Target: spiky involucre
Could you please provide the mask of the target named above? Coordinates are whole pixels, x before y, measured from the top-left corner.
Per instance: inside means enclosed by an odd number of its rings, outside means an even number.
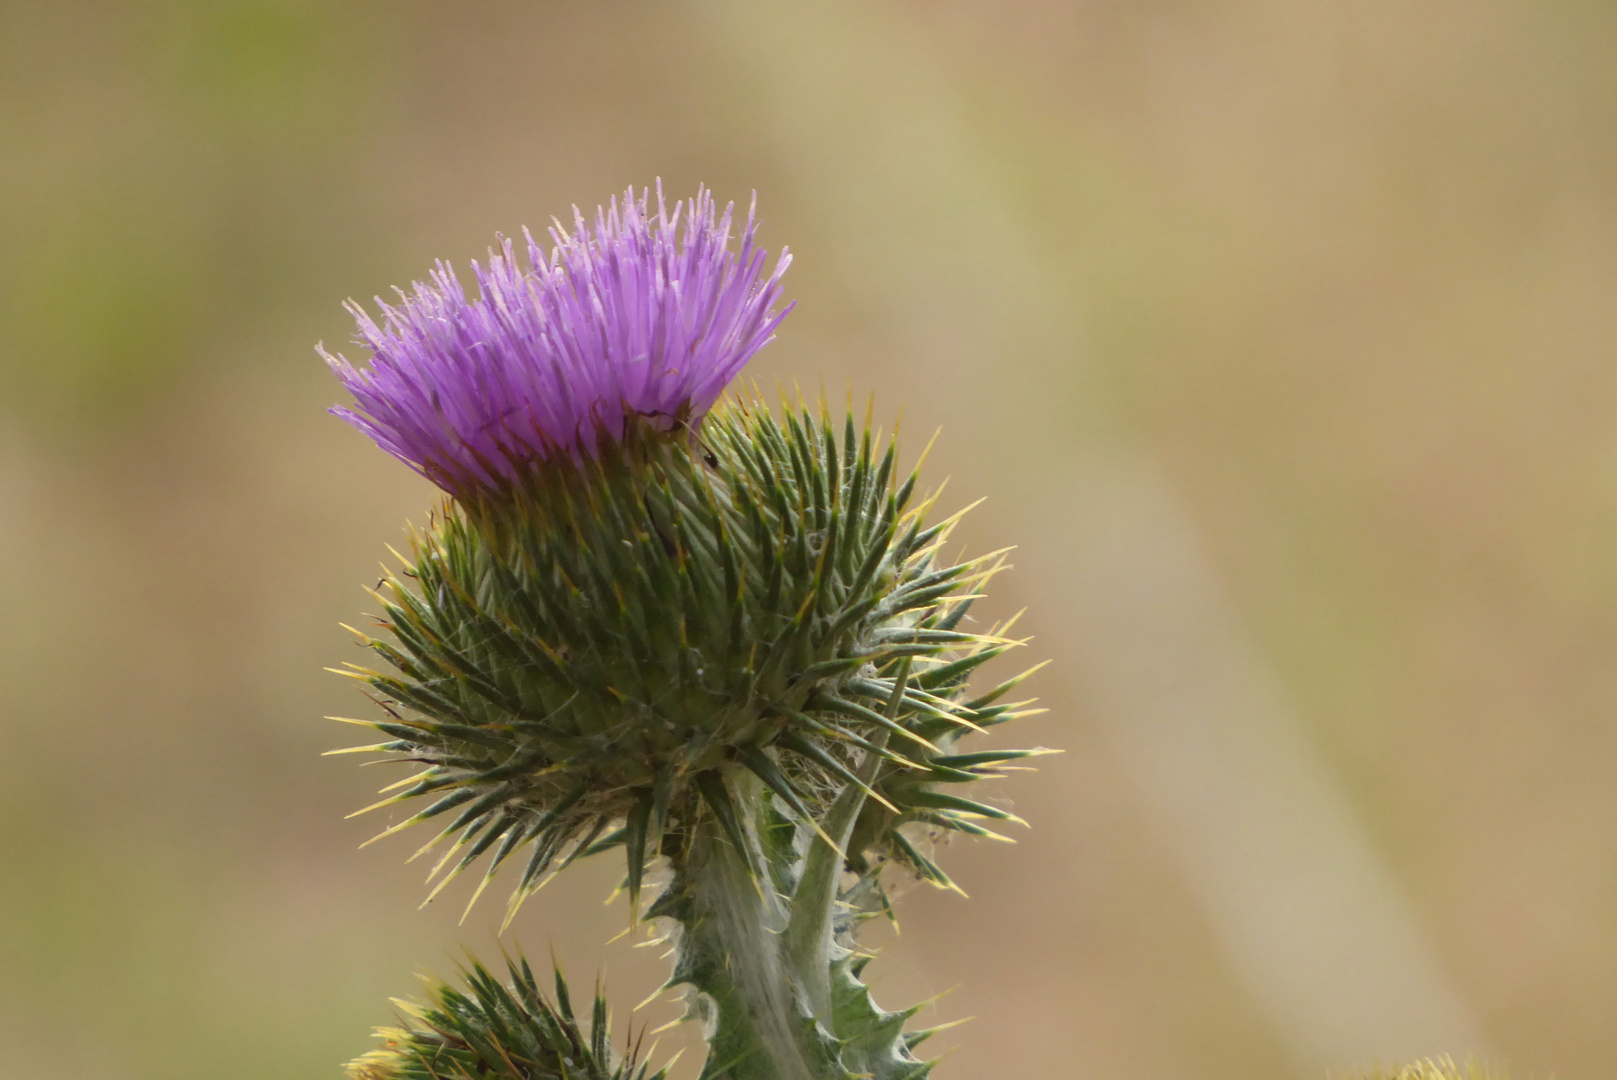
[[[399,1001],[402,1026],[376,1029],[383,1045],[349,1064],[347,1071],[351,1080],[665,1080],[666,1068],[651,1073],[649,1066],[638,1061],[638,1046],[630,1044],[621,1058],[611,1049],[607,1003],[599,994],[594,999],[588,1035],[574,1015],[567,985],[559,969],[555,973],[555,1002],[547,1000],[526,960],[509,961],[509,984],[504,984],[479,963],[466,973],[466,990],[435,982],[424,1005]]]
[[[998,566],[993,557],[953,565],[936,559],[950,523],[926,527],[923,506],[911,506],[916,479],[896,480],[896,450],[848,417],[840,438],[826,413],[745,403],[712,412],[698,439],[639,427],[586,461],[539,468],[505,498],[448,503],[415,541],[407,569],[389,578],[382,623],[396,640],[365,639],[393,671],[354,670],[377,690],[390,718],[367,722],[390,738],[370,748],[425,767],[380,805],[431,796],[432,803],[388,832],[435,817],[447,822],[438,837],[456,839],[438,866],[453,875],[491,851],[485,883],[504,859],[527,848],[518,898],[558,864],[619,842],[627,848],[629,892],[637,893],[647,860],[676,849],[699,816],[712,814],[729,830],[737,818],[720,771],[733,762],[751,769],[796,817],[812,822],[855,777],[853,766],[868,752],[887,759],[858,838],[859,852],[896,857],[940,883],[948,881],[897,829],[909,821],[972,833],[1004,811],[937,791],[934,785],[976,779],[1024,751],[962,756],[949,753],[954,737],[1018,714],[995,700],[1010,684],[973,701],[964,697],[968,675],[1011,643],[960,627],[973,585]]]

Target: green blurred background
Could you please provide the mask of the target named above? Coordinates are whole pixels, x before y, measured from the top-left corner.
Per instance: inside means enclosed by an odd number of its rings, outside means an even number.
[[[408,839],[355,851],[383,821],[343,819],[389,777],[318,753],[353,740],[321,715],[364,712],[359,693],[321,668],[359,655],[337,622],[358,620],[378,561],[434,493],[322,410],[338,397],[312,346],[347,342],[343,297],[371,297],[517,229],[650,181],[761,202],[766,245],[792,247],[795,311],[753,374],[876,399],[916,445],[943,426],[927,475],[951,478],[945,509],[990,494],[958,534],[971,550],[1020,545],[987,614],[1024,607],[1047,714],[1013,737],[1069,749],[1005,791],[1034,826],[1017,848],[956,846],[945,857],[972,900],[914,886],[901,899],[902,932],[871,969],[889,1006],[948,991],[929,1019],[977,1018],[947,1035],[939,1077],[1302,1078],[1423,1052],[1486,1050],[1531,1076],[1617,1074],[1617,8],[1578,0],[1091,0],[712,2],[481,0],[6,0],[0,7],[0,676],[0,1077],[57,1080],[335,1077],[420,971],[450,972],[465,946],[489,952],[497,901],[458,924],[463,891],[427,908]],[[526,907],[513,933],[535,958],[554,948],[579,983],[605,965],[620,1024],[660,978],[658,950],[633,947],[605,865],[568,874]],[[633,1018],[659,1025],[676,1011],[657,1002]]]

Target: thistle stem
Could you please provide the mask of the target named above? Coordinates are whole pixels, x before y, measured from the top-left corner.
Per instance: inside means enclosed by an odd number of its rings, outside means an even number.
[[[732,838],[716,821],[708,820],[696,832],[668,892],[652,913],[671,915],[684,925],[674,982],[689,982],[709,1000],[710,1052],[701,1080],[840,1080],[843,1075],[817,1034],[814,1015],[804,996],[801,974],[790,967],[781,944],[790,916],[775,879],[759,833],[759,812],[767,807],[767,792],[746,770],[736,769],[727,778],[739,812],[740,838]]]
[[[676,868],[676,877],[658,907],[684,924],[675,982],[691,982],[710,1002],[710,1054],[701,1080],[843,1080],[849,1075],[838,1039],[856,1033],[839,1031],[837,981],[849,982],[848,951],[835,941],[835,915],[846,858],[845,849],[880,765],[885,731],[860,767],[859,783],[846,786],[808,841],[808,850],[764,836],[774,825],[770,793],[750,770],[730,769],[724,780],[736,813],[733,829],[712,818],[701,825]],[[859,1035],[871,1034],[870,1021],[889,1029],[880,1057],[909,1073],[907,1055],[894,1053],[903,1021],[878,1012],[863,993],[852,1014]],[[895,710],[909,672],[907,662],[896,679],[890,711]]]
[[[885,748],[890,733],[884,729],[875,735],[874,750],[867,753],[858,773],[859,784],[848,784],[832,805],[810,847],[795,893],[784,941],[785,952],[794,970],[801,973],[804,989],[816,1018],[829,1030],[834,1030],[831,972],[833,957],[833,916],[846,859],[845,850],[871,784],[881,764],[880,751]],[[905,656],[899,668],[888,705],[889,718],[894,717],[908,681],[911,659]]]
[[[837,798],[823,824],[826,836],[814,836],[794,898],[789,919],[783,938],[783,949],[792,969],[800,976],[808,1002],[816,1019],[830,1029],[833,1025],[830,966],[833,941],[832,922],[846,846],[865,797],[863,790],[851,785]]]

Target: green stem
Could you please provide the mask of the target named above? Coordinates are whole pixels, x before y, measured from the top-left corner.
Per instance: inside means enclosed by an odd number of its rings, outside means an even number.
[[[757,879],[753,869],[770,865],[760,833],[760,811],[767,809],[768,794],[750,773],[738,767],[728,778],[746,850],[741,850],[716,820],[701,825],[676,870],[676,877],[652,913],[670,915],[684,925],[674,983],[690,983],[710,1001],[710,1052],[701,1080],[840,1080],[846,1074],[835,1066],[835,1049],[820,1038],[812,1009],[805,1002],[800,976],[788,966],[780,944],[790,916],[774,881]]]
[[[829,1029],[834,1029],[831,968],[834,958],[833,918],[846,858],[845,850],[881,760],[876,753],[868,753],[858,775],[864,787],[849,784],[834,802],[822,825],[823,832],[814,836],[793,901],[788,925],[784,937],[784,949],[793,969],[800,973],[815,1017]],[[875,743],[878,749],[886,745],[887,732],[880,732]]]
[[[831,965],[836,958],[832,924],[839,887],[846,863],[845,849],[881,762],[879,751],[884,748],[890,734],[885,729],[876,734],[875,752],[867,752],[858,774],[860,785],[848,784],[833,804],[811,844],[794,897],[784,940],[785,952],[793,969],[799,973],[815,1017],[829,1030],[835,1030]],[[897,673],[887,711],[889,719],[895,718],[909,677],[911,659],[905,656]]]
[[[845,857],[844,851],[865,796],[863,791],[851,785],[835,801],[822,826],[825,836],[815,835],[796,891],[782,943],[790,968],[802,978],[803,988],[814,1017],[829,1030],[834,1025],[830,967],[833,948],[832,920]]]
[[[694,1011],[708,1020],[710,1052],[700,1080],[848,1080],[855,1076],[887,1080],[921,1080],[930,1067],[912,1057],[902,1029],[910,1013],[887,1013],[877,1008],[857,975],[863,961],[836,940],[836,918],[849,840],[881,763],[885,731],[859,768],[859,784],[849,784],[838,796],[815,832],[795,827],[779,814],[765,785],[746,767],[729,768],[724,783],[736,817],[731,830],[713,816],[698,826],[686,850],[675,861],[675,878],[651,913],[675,918],[684,926],[673,984],[689,983],[702,994]],[[906,661],[896,680],[888,712],[895,714],[909,673]]]

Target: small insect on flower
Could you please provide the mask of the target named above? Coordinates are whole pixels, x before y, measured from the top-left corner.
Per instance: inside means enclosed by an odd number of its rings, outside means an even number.
[[[347,305],[359,324],[356,341],[374,354],[366,368],[319,350],[356,403],[331,410],[454,496],[500,491],[521,480],[537,461],[594,454],[602,438],[621,439],[635,417],[667,429],[694,428],[748,359],[769,342],[791,305],[777,309],[788,252],[765,274],[768,253],[756,245],[756,205],[749,212],[733,251],[734,204],[720,212],[709,190],[669,209],[659,182],[653,211],[648,190],[630,190],[588,219],[575,208],[571,233],[558,222],[549,231],[549,252],[526,230],[527,266],[521,264],[510,239],[472,267],[480,295],[473,300],[445,261],[393,306],[382,302],[380,325],[357,303]]]

